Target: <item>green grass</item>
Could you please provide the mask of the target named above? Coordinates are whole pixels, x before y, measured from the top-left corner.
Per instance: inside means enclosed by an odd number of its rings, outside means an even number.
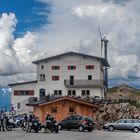
[[[129,102],[130,104],[138,108],[140,108],[140,103],[136,102]]]
[[[111,87],[113,88],[109,88],[107,92],[110,93],[117,92],[118,87]]]
[[[136,95],[140,95],[140,90],[138,91],[135,92]]]
[[[140,94],[140,90],[138,89],[136,89],[130,86],[126,85],[126,87],[130,92],[132,94],[128,95],[128,99],[129,98],[133,100],[129,101],[130,104],[136,106],[138,108],[140,108],[140,99],[139,101]],[[118,91],[119,86],[117,86],[109,88],[107,92],[110,94],[112,94]]]

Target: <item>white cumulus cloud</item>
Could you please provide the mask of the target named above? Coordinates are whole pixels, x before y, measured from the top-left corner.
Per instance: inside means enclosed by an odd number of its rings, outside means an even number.
[[[14,39],[14,32],[16,27],[17,21],[16,17],[14,13],[6,14],[8,13],[3,13],[0,17],[0,74],[1,80],[0,85],[2,86],[6,86],[6,85],[15,81],[16,82],[20,81],[20,78],[21,76],[19,78],[20,73],[22,76],[23,74],[22,79],[23,77],[22,81],[31,80],[31,77],[34,79],[35,79],[34,72],[35,74],[36,67],[35,69],[35,65],[32,64],[32,61],[37,59],[43,56],[44,52],[41,52],[39,48],[38,50],[37,43],[37,35],[34,34],[28,31],[27,32],[23,37]],[[26,73],[27,76],[24,75]],[[29,75],[33,75],[33,76],[29,76]]]

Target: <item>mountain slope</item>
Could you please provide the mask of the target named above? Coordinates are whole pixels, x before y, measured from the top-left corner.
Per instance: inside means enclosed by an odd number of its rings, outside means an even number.
[[[126,78],[119,78],[109,79],[109,83],[108,83],[110,88],[111,87],[112,87],[126,83],[124,84],[128,85],[132,87],[136,87],[134,88],[140,89],[140,83],[139,85],[140,81],[140,77],[130,77]]]
[[[117,86],[110,88],[109,88],[107,96],[107,98],[115,99],[126,98],[132,99],[136,100],[140,102],[140,90],[130,86],[124,84],[122,85]]]

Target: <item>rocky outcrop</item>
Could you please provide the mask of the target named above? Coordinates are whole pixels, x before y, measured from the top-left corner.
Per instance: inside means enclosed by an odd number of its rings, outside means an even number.
[[[140,109],[136,108],[136,107],[131,105],[128,103],[122,103],[118,104],[112,104],[104,105],[100,108],[98,109],[100,110],[96,111],[96,115],[97,129],[101,129],[104,124],[108,122],[113,122],[120,119],[125,118],[129,118],[140,119]]]

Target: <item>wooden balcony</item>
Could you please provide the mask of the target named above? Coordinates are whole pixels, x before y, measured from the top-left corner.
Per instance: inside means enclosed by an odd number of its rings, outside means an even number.
[[[77,87],[82,88],[82,87],[86,88],[87,87],[92,87],[90,88],[95,87],[104,87],[105,85],[105,81],[100,79],[89,80],[81,79],[76,80],[76,79],[72,81],[66,79],[65,81],[64,79],[64,85],[67,87]]]

